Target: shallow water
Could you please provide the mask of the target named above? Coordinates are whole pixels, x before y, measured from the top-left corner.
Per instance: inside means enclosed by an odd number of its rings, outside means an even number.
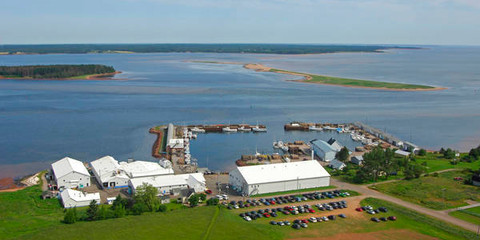
[[[111,65],[124,73],[116,77],[129,80],[101,81],[64,81],[0,80],[0,177],[21,175],[45,168],[51,163],[67,155],[83,161],[91,161],[107,154],[121,160],[129,158],[152,160],[151,149],[155,136],[148,133],[150,127],[171,122],[177,124],[210,123],[265,123],[269,131],[264,134],[204,134],[192,142],[191,152],[201,165],[216,170],[229,170],[241,154],[253,154],[256,150],[267,153],[272,151],[273,140],[311,140],[315,138],[327,140],[331,135],[349,147],[356,146],[347,136],[330,133],[283,132],[283,125],[289,121],[342,122],[361,121],[429,149],[448,147],[464,150],[480,144],[480,48],[468,47],[436,47],[423,50],[397,50],[384,53],[349,53],[294,56],[255,54],[194,54],[180,53],[158,54],[117,54],[0,56],[0,65],[91,63]],[[448,87],[448,90],[427,92],[398,92],[287,82],[292,76],[270,73],[260,73],[245,69],[240,65],[192,63],[185,60],[205,60],[261,63],[278,68],[343,77],[421,84]]]

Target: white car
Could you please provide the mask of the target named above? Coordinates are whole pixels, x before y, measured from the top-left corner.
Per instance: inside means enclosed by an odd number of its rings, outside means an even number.
[[[223,199],[224,200],[228,200],[228,195],[224,194],[222,195],[221,195]]]
[[[216,195],[215,197],[220,200],[224,200],[223,199],[222,195]]]
[[[245,216],[244,219],[247,221],[251,221],[252,220],[249,216]]]

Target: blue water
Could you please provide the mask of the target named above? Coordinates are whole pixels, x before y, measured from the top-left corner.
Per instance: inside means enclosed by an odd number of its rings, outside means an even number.
[[[0,80],[0,177],[21,175],[45,168],[52,162],[68,155],[83,161],[91,161],[105,155],[111,155],[120,160],[130,158],[151,160],[151,147],[155,137],[147,132],[150,127],[171,122],[176,124],[211,123],[261,123],[267,125],[269,132],[264,134],[206,134],[193,141],[191,147],[192,155],[198,159],[200,165],[216,170],[229,170],[241,154],[253,154],[256,150],[267,153],[273,151],[272,142],[276,140],[310,140],[317,138],[326,140],[333,136],[349,147],[356,146],[347,136],[331,133],[283,132],[283,124],[292,121],[327,122],[346,122],[361,121],[429,149],[448,147],[464,150],[480,144],[480,47],[434,47],[423,50],[397,50],[384,53],[348,53],[294,56],[255,54],[203,54],[197,53],[139,54],[36,55],[0,56],[0,65],[91,63],[111,65],[125,73],[116,76],[122,80],[108,81],[62,81]],[[444,91],[422,92],[398,92],[307,84],[284,81],[295,77],[272,73],[260,73],[245,69],[240,65],[228,65],[193,63],[187,60],[205,60],[261,63],[278,68],[343,77],[433,85],[450,88]]]

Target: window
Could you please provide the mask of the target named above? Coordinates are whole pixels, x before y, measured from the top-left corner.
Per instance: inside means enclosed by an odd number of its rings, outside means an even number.
[[[103,187],[108,187],[108,182],[104,182],[106,183],[103,183]]]

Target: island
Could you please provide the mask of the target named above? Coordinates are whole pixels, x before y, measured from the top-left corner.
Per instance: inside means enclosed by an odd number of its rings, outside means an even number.
[[[90,80],[105,79],[112,77],[120,72],[115,70],[112,66],[99,65],[95,64],[82,64],[80,65],[39,65],[17,66],[0,66],[0,79],[52,79],[56,80],[61,79],[86,79]]]
[[[271,72],[301,77],[301,79],[289,80],[287,81],[315,84],[332,85],[337,86],[359,88],[364,88],[395,91],[428,91],[443,90],[447,88],[429,86],[423,85],[400,83],[387,82],[367,80],[354,79],[337,77],[314,74],[297,72],[287,70],[272,68],[261,64],[253,63],[244,64],[235,62],[221,62],[198,60],[188,61],[190,62],[212,64],[242,64],[244,68],[254,70],[258,72]]]

